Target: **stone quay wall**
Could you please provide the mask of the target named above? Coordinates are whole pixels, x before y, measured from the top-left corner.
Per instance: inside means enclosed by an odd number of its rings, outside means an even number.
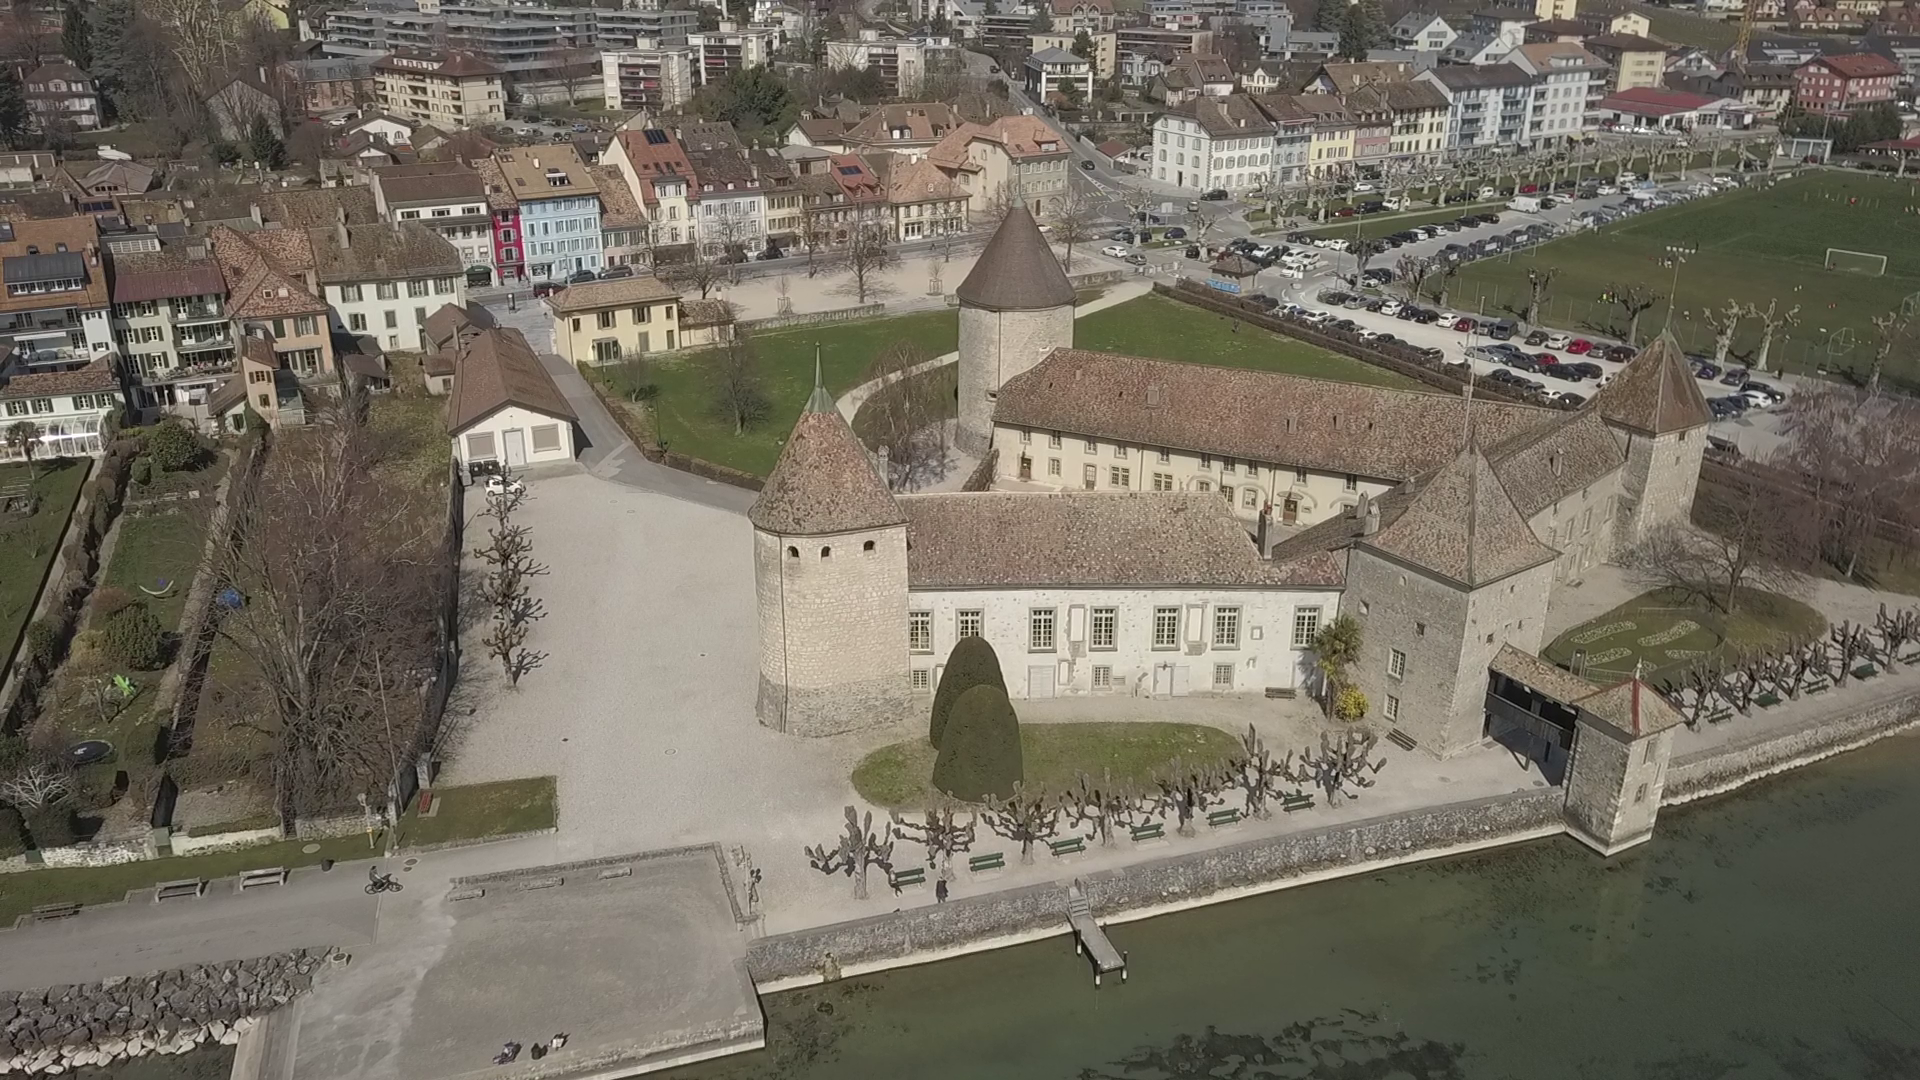
[[[71,986],[0,992],[0,1074],[51,1075],[89,1066],[104,1066],[149,1054],[179,1054],[211,1042],[233,1046],[261,1015],[283,1006],[310,988],[314,971],[326,960],[327,950],[309,949]]]
[[[1270,837],[1089,874],[1080,879],[1101,922],[1127,921],[1334,876],[1346,876],[1401,863],[1563,833],[1563,790],[1549,788]],[[756,940],[749,948],[748,968],[762,993],[820,981],[828,971],[855,974],[928,961],[1068,932],[1065,886],[1055,882],[904,910]],[[876,870],[877,889],[886,886]]]
[[[1662,801],[1667,805],[1679,804],[1730,791],[1758,779],[1797,768],[1868,744],[1920,723],[1920,690],[1915,690],[1838,715],[1821,716],[1789,729],[1760,733],[1744,740],[1675,758],[1670,764]]]

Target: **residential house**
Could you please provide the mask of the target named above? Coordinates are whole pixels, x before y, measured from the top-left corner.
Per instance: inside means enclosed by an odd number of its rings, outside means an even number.
[[[1094,76],[1097,80],[1104,82],[1113,78],[1118,68],[1117,36],[1111,31],[1088,34],[1091,49],[1087,58],[1091,64]],[[1054,50],[1074,52],[1078,34],[1033,34],[1030,44],[1032,53]]]
[[[598,192],[601,206],[602,252],[607,266],[632,265],[644,266],[650,264],[649,234],[647,221],[638,199],[616,165],[588,166]]]
[[[697,52],[689,46],[663,46],[630,50],[608,50],[600,53],[603,97],[608,108],[657,114],[678,112],[691,100],[695,89]]]
[[[1683,76],[1669,73],[1663,81],[1663,88],[1714,98],[1730,98],[1755,111],[1756,115],[1763,117],[1775,116],[1791,103],[1795,82],[1792,69],[1773,65],[1748,64],[1744,70],[1731,68],[1718,75]]]
[[[426,226],[409,220],[386,224],[308,229],[314,260],[313,279],[323,291],[336,329],[355,335],[371,335],[387,350],[416,350],[422,348],[422,331],[428,312],[448,303],[465,304],[465,268],[457,249]],[[599,246],[596,221],[594,243]]]
[[[1148,98],[1162,101],[1170,109],[1200,96],[1223,97],[1234,92],[1237,86],[1235,73],[1224,57],[1202,53],[1193,53],[1177,57],[1148,90]]]
[[[180,406],[196,406],[233,371],[238,342],[228,298],[228,286],[218,262],[208,252],[205,239],[183,239],[161,244],[155,236],[152,250],[118,252],[110,256],[113,331],[132,391],[134,405],[144,421]],[[205,419],[186,412],[190,419]]]
[[[493,265],[498,269],[498,279],[502,284],[525,281],[527,277],[525,240],[521,226],[518,200],[512,193],[508,180],[494,156],[473,159],[473,167],[482,178],[487,197],[493,245]]]
[[[0,221],[0,288],[0,347],[15,370],[27,372],[78,367],[111,350],[114,344],[109,316],[110,292],[94,217],[70,216],[51,219]]]
[[[833,219],[845,227],[845,236],[840,236],[840,229],[836,228],[836,244],[867,232],[890,238],[894,235],[893,216],[884,182],[859,155],[836,155],[830,161],[830,176],[840,188],[843,198],[836,204],[846,209]]]
[[[1414,11],[1400,18],[1389,29],[1390,40],[1399,48],[1430,52],[1442,52],[1459,36],[1457,30],[1442,16],[1428,12]]]
[[[1901,66],[1887,57],[1876,53],[1862,52],[1824,56],[1808,61],[1795,69],[1794,104],[1811,112],[1844,112],[1861,106],[1894,100],[1897,87],[1905,76]]]
[[[491,327],[465,340],[455,353],[453,385],[448,400],[446,421],[454,460],[469,474],[574,460],[578,417],[520,330]]]
[[[1053,104],[1062,102],[1076,104],[1089,102],[1094,96],[1095,77],[1091,61],[1067,50],[1050,48],[1028,54],[1023,64],[1023,80],[1028,94],[1045,103]]]
[[[1238,82],[1245,92],[1256,95],[1289,91],[1286,64],[1281,61],[1263,61],[1248,63],[1237,70]]]
[[[258,81],[245,77],[236,77],[226,82],[207,98],[206,104],[219,136],[230,143],[244,146],[257,119],[263,120],[276,136],[284,136],[279,101]]]
[[[831,153],[846,153],[849,149],[846,138],[848,124],[836,117],[801,116],[786,133],[785,145],[815,148]]]
[[[1239,93],[1220,97],[1198,96],[1162,115],[1154,126],[1153,178],[1184,189],[1202,192],[1219,188],[1238,194],[1265,187],[1273,174],[1275,124],[1251,97]]]
[[[1430,83],[1446,97],[1449,105],[1447,147],[1449,152],[1519,144],[1529,130],[1534,77],[1514,64],[1501,63],[1480,67],[1444,66],[1417,74],[1416,80]]]
[[[948,103],[880,104],[865,116],[845,129],[839,138],[833,141],[839,147],[821,146],[830,153],[891,154],[912,158],[922,157],[936,144],[965,122]],[[794,143],[789,139],[791,145],[820,145],[816,143]]]
[[[446,304],[429,314],[424,327],[422,368],[425,387],[431,396],[445,396],[451,392],[455,372],[454,358],[470,338],[497,325],[489,310],[479,305],[469,306]]]
[[[1660,88],[1665,76],[1666,48],[1664,44],[1644,37],[1610,33],[1587,38],[1583,44],[1587,51],[1610,66],[1612,71],[1606,88],[1613,93],[1643,87]]]
[[[617,167],[640,201],[650,228],[650,245],[656,249],[677,249],[697,242],[692,193],[694,169],[683,147],[672,131],[661,126],[619,131],[602,160]]]
[[[306,422],[305,402],[298,377],[285,367],[285,355],[276,350],[274,340],[264,331],[256,329],[246,335],[241,344],[237,371],[227,377],[206,401],[204,425],[212,430],[236,433],[246,430],[248,414],[257,416],[271,427],[298,426]]]
[[[283,75],[297,86],[308,116],[316,116],[361,107],[378,101],[379,85],[370,60],[363,57],[338,57],[292,60],[282,63]]]
[[[373,63],[381,106],[387,113],[418,123],[431,124],[445,131],[505,121],[505,72],[501,67],[468,53],[426,49],[404,49],[389,54]]]
[[[124,410],[121,390],[110,356],[103,355],[68,369],[30,370],[16,358],[0,359],[0,429],[10,429],[23,421],[32,425],[34,444],[31,454],[36,461],[60,457],[100,456],[112,425]],[[0,439],[0,463],[23,460],[27,449],[13,445],[12,439]],[[22,572],[16,565],[9,573]]]
[[[1381,86],[1370,83],[1343,95],[1341,102],[1354,126],[1352,157],[1355,173],[1362,177],[1377,178],[1391,151],[1393,126],[1392,111]]]
[[[695,54],[694,71],[701,85],[713,85],[722,82],[735,72],[770,64],[779,45],[780,31],[770,27],[740,27],[732,21],[723,19],[716,30],[687,34],[687,42]]]
[[[691,196],[697,216],[698,242],[710,257],[748,258],[765,248],[765,195],[750,155],[729,123],[687,123],[680,126],[675,134],[692,170]]]
[[[445,239],[458,251],[464,267],[470,271],[487,270],[489,277],[495,271],[492,215],[481,173],[459,162],[430,162],[373,169],[371,185],[381,218],[391,221],[418,221]]]
[[[1314,122],[1310,146],[1309,176],[1318,179],[1352,177],[1355,173],[1356,142],[1360,129],[1353,114],[1337,96],[1329,94],[1302,94],[1294,98],[1295,104],[1312,116]]]
[[[1053,33],[1071,35],[1083,31],[1093,34],[1112,31],[1116,24],[1117,16],[1111,0],[1048,0]]]
[[[262,332],[270,336],[272,349],[282,357],[280,367],[298,377],[325,381],[334,376],[339,361],[334,350],[327,303],[311,280],[314,268],[312,241],[306,228],[261,229],[245,233],[226,226],[215,226],[208,234],[209,249],[227,285],[226,307],[239,335]],[[216,390],[216,383],[176,381],[172,387],[141,404],[177,411]],[[353,228],[381,228],[372,225]]]
[[[793,247],[798,240],[804,221],[804,211],[795,171],[787,160],[777,153],[765,150],[753,150],[751,156],[756,173],[760,179],[764,203],[764,222],[765,238],[769,252],[784,251]]]
[[[546,298],[552,319],[554,348],[570,365],[585,362],[599,365],[654,352],[680,349],[679,330],[680,291],[651,276],[640,276],[572,285]]]
[[[1372,89],[1384,95],[1393,123],[1389,155],[1396,160],[1409,160],[1425,165],[1439,162],[1446,153],[1449,101],[1435,86],[1425,82],[1382,83]]]
[[[23,81],[24,94],[32,123],[41,131],[60,130],[70,132],[93,131],[101,124],[100,100],[91,77],[78,67],[63,61],[41,65],[26,75]]]
[[[910,160],[895,158],[886,176],[886,197],[892,218],[891,239],[902,242],[962,233],[967,230],[968,192],[924,158]]]
[[[1600,100],[1607,76],[1607,67],[1601,60],[1575,42],[1524,44],[1509,55],[1508,62],[1535,78],[1524,142],[1530,145],[1553,144],[1579,136],[1588,127],[1587,114]]]
[[[865,69],[875,72],[888,96],[911,97],[919,92],[925,80],[929,47],[940,48],[940,39],[905,38],[885,36],[872,29],[864,29],[857,40],[827,41],[825,55],[826,66],[832,70]]]
[[[1053,128],[1035,116],[1000,116],[985,125],[966,123],[930,150],[927,156],[947,175],[969,192],[969,220],[982,215],[995,204],[1023,204],[1039,218],[1052,217],[1067,190],[1073,151]]]
[[[1407,81],[1414,73],[1413,65],[1402,62],[1364,62],[1324,63],[1304,88],[1307,93],[1344,95],[1366,86],[1382,83]]]
[[[1535,15],[1542,20],[1574,19],[1577,7],[1577,0],[1535,0]]]
[[[1645,14],[1630,9],[1626,10],[1595,10],[1576,14],[1575,20],[1585,24],[1593,34],[1616,34],[1644,38],[1651,37],[1651,22]],[[1779,0],[1758,0],[1756,18],[1777,18]],[[1776,9],[1769,15],[1765,10],[1770,4]]]
[[[1289,185],[1303,182],[1311,175],[1313,139],[1317,123],[1316,114],[1302,107],[1296,95],[1257,95],[1252,99],[1273,126],[1273,164],[1269,186],[1273,183]]]
[[[577,151],[569,144],[550,144],[499,150],[493,158],[516,202],[523,232],[527,275],[534,280],[562,280],[581,271],[597,272],[602,266],[600,211],[597,188]]]

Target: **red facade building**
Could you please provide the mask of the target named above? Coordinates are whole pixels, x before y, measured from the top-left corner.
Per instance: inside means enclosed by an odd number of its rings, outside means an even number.
[[[1794,103],[1810,112],[1844,112],[1860,106],[1893,100],[1903,73],[1901,66],[1889,58],[1873,53],[1855,53],[1817,57],[1794,70]]]

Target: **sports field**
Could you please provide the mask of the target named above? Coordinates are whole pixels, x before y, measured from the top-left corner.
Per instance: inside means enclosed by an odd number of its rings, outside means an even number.
[[[1694,249],[1679,267],[1672,328],[1689,351],[1711,352],[1715,333],[1702,316],[1705,308],[1717,314],[1730,299],[1764,309],[1774,300],[1781,311],[1799,306],[1799,324],[1779,331],[1770,353],[1771,367],[1793,370],[1863,368],[1872,354],[1873,317],[1901,309],[1904,300],[1920,291],[1920,182],[1821,169],[1765,187],[1760,185],[1659,210],[1539,247],[1531,255],[1477,263],[1462,271],[1450,292],[1452,302],[1496,314],[1523,303],[1528,269],[1544,265],[1559,271],[1541,321],[1560,328],[1608,333],[1625,329],[1618,309],[1597,300],[1608,289],[1640,282],[1665,296],[1675,281],[1669,246]],[[1886,274],[1878,277],[1823,268],[1829,246],[1887,255]],[[1901,349],[1888,364],[1887,377],[1920,385],[1920,359]],[[1756,320],[1746,320],[1734,337],[1733,354],[1743,358],[1755,351],[1762,331]],[[1641,317],[1642,338],[1666,323],[1665,301]]]

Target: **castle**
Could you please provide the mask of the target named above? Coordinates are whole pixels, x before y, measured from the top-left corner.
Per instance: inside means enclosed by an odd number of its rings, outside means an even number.
[[[1029,213],[1010,212],[960,289],[958,445],[993,458],[993,491],[912,495],[891,492],[826,391],[817,387],[752,511],[761,645],[759,719],[770,728],[821,736],[894,720],[923,705],[957,639],[983,634],[999,653],[1011,696],[1246,694],[1307,691],[1315,678],[1311,645],[1319,627],[1343,612],[1360,622],[1364,646],[1352,676],[1379,718],[1440,758],[1477,746],[1501,721],[1486,708],[1490,673],[1538,664],[1552,588],[1691,511],[1710,414],[1675,342],[1660,337],[1575,412],[1074,349],[1072,288]]]

